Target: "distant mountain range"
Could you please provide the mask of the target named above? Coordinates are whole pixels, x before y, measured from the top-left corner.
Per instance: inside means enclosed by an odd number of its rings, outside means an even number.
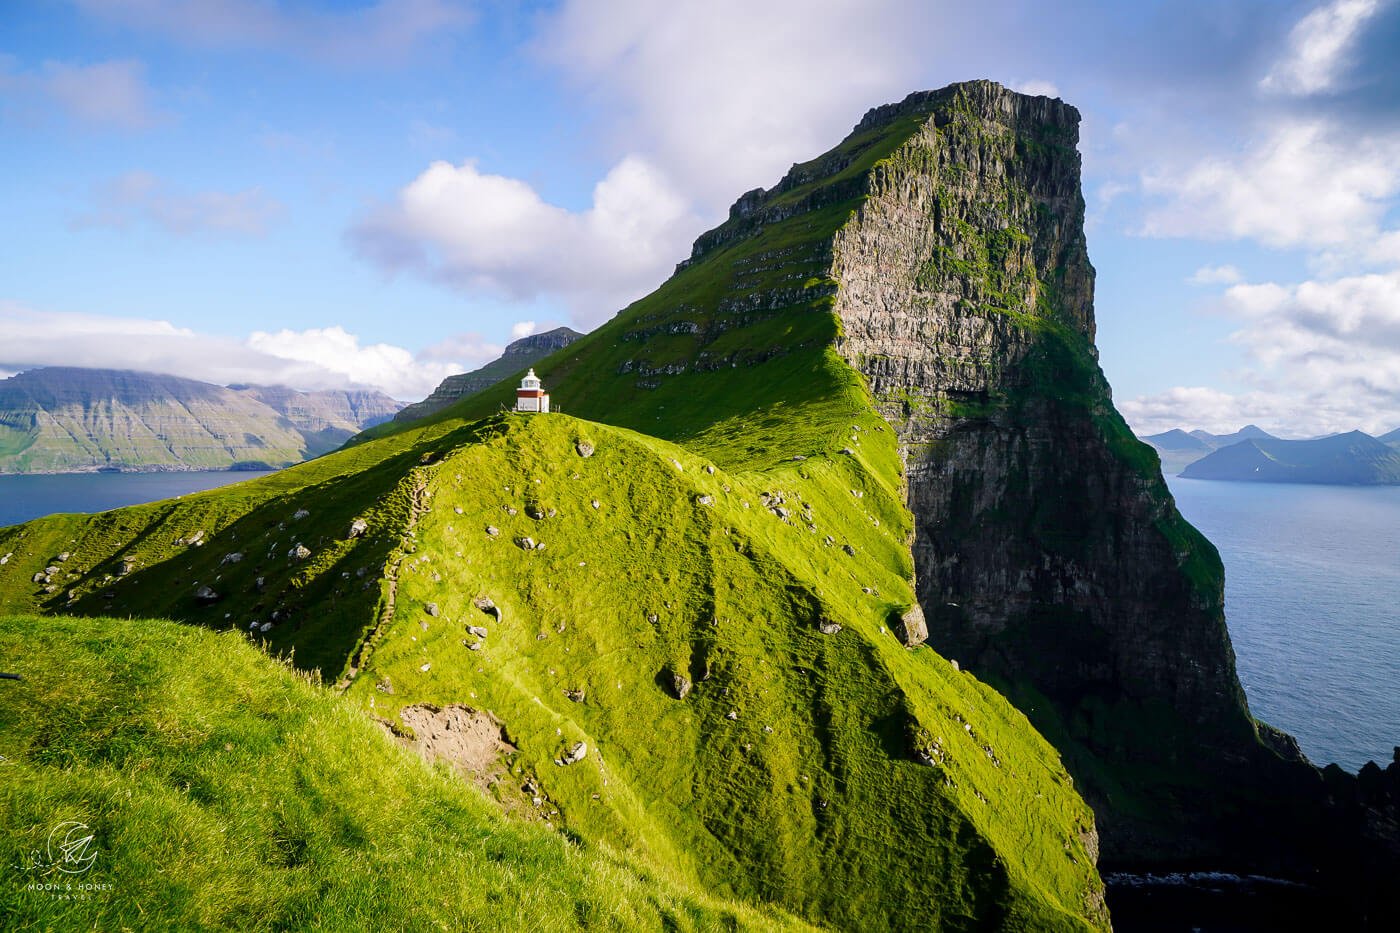
[[[560,327],[549,331],[521,338],[507,345],[501,357],[471,372],[448,377],[423,401],[406,406],[395,415],[395,421],[407,422],[425,417],[447,407],[461,399],[486,389],[517,372],[526,369],[547,356],[579,339],[584,335],[567,327]]]
[[[1173,430],[1141,438],[1158,452],[1164,472],[1189,478],[1240,481],[1367,485],[1400,484],[1400,429],[1376,437],[1357,431],[1303,440],[1286,440],[1273,436],[1252,424],[1230,435],[1216,435],[1203,431]]]
[[[51,367],[25,372],[0,382],[0,473],[29,473],[249,469],[285,466],[333,450],[358,431],[391,418],[403,404],[379,392],[339,390],[304,392],[281,386],[220,386],[173,376],[117,370]]]

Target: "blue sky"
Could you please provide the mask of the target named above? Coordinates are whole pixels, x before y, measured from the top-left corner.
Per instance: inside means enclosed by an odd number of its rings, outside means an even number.
[[[833,146],[869,107],[958,80],[987,77],[1027,92],[1058,95],[1081,109],[1090,255],[1098,270],[1099,350],[1121,409],[1144,432],[1176,425],[1226,431],[1249,421],[1292,435],[1400,426],[1400,4],[1392,0],[1251,0],[950,4],[904,0],[512,3],[403,0],[351,3],[255,0],[0,0],[0,372],[56,364],[142,368],[225,382],[377,386],[404,400],[422,397],[445,375],[481,365],[513,337],[562,322],[588,330],[657,285],[743,190],[775,183],[789,165]]]

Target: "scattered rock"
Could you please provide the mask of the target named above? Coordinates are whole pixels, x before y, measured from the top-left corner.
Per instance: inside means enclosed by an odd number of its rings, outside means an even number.
[[[556,764],[562,766],[570,765],[578,762],[584,760],[587,754],[587,745],[583,742],[577,742],[560,758],[555,759]]]
[[[49,565],[44,571],[47,576],[52,576],[60,572],[60,568],[55,565]]]
[[[58,554],[56,558],[56,562],[66,562],[71,556],[70,552],[63,552]]]
[[[916,603],[896,618],[891,620],[891,627],[902,643],[907,647],[912,647],[924,643],[928,637],[928,628],[924,614],[920,606]]]
[[[484,529],[488,536],[495,537],[499,536],[500,530],[494,526],[488,525]]]
[[[707,474],[713,475],[717,471],[713,465],[706,465],[704,469]]]
[[[579,440],[576,444],[576,451],[579,456],[586,458],[591,457],[595,451],[594,445],[590,442],[586,440]]]
[[[254,580],[255,589],[260,593],[264,591],[265,587],[265,577],[259,576]]]
[[[839,453],[845,455],[849,455],[853,456],[854,452],[851,448],[845,447],[840,450]]]
[[[271,622],[264,622],[260,627],[260,631],[265,633],[271,630],[273,626]]]
[[[954,659],[949,659],[949,663],[955,671],[960,671],[960,666],[958,661]]]
[[[473,603],[478,610],[495,617],[498,623],[503,621],[503,612],[489,597],[479,596],[474,599]]]
[[[707,494],[700,494],[695,500],[698,505],[705,506],[709,506],[713,504],[714,500],[712,496]]]
[[[525,511],[527,516],[534,520],[538,521],[543,520],[546,516],[545,512],[537,505],[527,505]]]
[[[293,548],[288,551],[288,557],[294,561],[301,561],[311,557],[311,551],[302,544],[298,542]]]
[[[242,552],[230,552],[223,557],[220,563],[223,565],[238,563],[243,559],[244,555]]]
[[[725,714],[725,719],[732,721],[737,721],[739,717],[737,711],[732,710]]]
[[[684,700],[692,690],[692,683],[689,678],[679,672],[673,672],[672,677],[672,686],[675,697],[679,700]]]
[[[517,546],[524,550],[531,550],[536,549],[537,546],[535,541],[532,538],[528,537],[518,537],[514,539]]]
[[[13,552],[9,552],[2,556],[0,556],[0,566],[7,564],[13,555]]]
[[[197,530],[190,535],[176,539],[176,546],[202,546],[205,533],[203,530]]]
[[[856,552],[853,546],[849,544],[842,545],[842,549],[848,556],[854,556]]]
[[[195,594],[195,601],[206,604],[211,604],[217,602],[222,598],[221,595],[208,585],[203,585],[198,588]]]
[[[32,583],[41,583],[46,581],[46,575],[42,572],[36,572],[32,578]]]
[[[842,626],[838,623],[825,619],[818,620],[818,629],[822,634],[829,635],[834,635],[838,633],[842,630]]]
[[[368,524],[363,518],[356,518],[352,523],[349,529],[348,538],[358,538],[365,534],[368,529]]]
[[[466,631],[470,634],[482,639],[485,639],[489,633],[487,629],[483,627],[471,625],[466,626]]]
[[[459,515],[464,514],[464,509],[460,506],[455,506],[453,510],[455,514]]]
[[[309,516],[310,512],[303,508],[296,510],[293,516],[293,520],[300,520]]]
[[[585,690],[581,689],[564,689],[564,695],[571,701],[577,703],[583,703],[586,698]]]
[[[391,682],[390,677],[386,676],[377,681],[376,688],[379,692],[391,695],[395,692]]]
[[[480,651],[482,648],[482,644],[479,640],[478,642],[465,643],[467,648],[472,651]]]
[[[596,499],[592,499],[590,504],[592,508],[596,510],[600,508],[600,502]]]
[[[419,667],[420,672],[427,673],[431,668],[431,662],[426,662]]]
[[[438,617],[440,613],[440,607],[434,602],[429,602],[424,605],[424,610],[429,616]]]
[[[805,461],[806,456],[802,455],[797,455],[790,458],[788,460],[795,462]]]

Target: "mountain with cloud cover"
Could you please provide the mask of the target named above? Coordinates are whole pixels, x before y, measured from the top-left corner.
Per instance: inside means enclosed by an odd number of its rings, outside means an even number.
[[[25,372],[0,382],[0,473],[27,473],[249,469],[285,466],[332,450],[359,431],[389,419],[402,405],[378,391],[334,390],[303,392],[284,387],[250,386],[225,387],[173,376],[118,370],[51,367]]]

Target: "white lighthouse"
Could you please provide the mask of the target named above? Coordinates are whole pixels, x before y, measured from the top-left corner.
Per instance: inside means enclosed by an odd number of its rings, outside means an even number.
[[[550,409],[550,397],[542,388],[540,381],[532,367],[523,379],[517,390],[517,400],[515,408],[516,412],[548,413]]]

